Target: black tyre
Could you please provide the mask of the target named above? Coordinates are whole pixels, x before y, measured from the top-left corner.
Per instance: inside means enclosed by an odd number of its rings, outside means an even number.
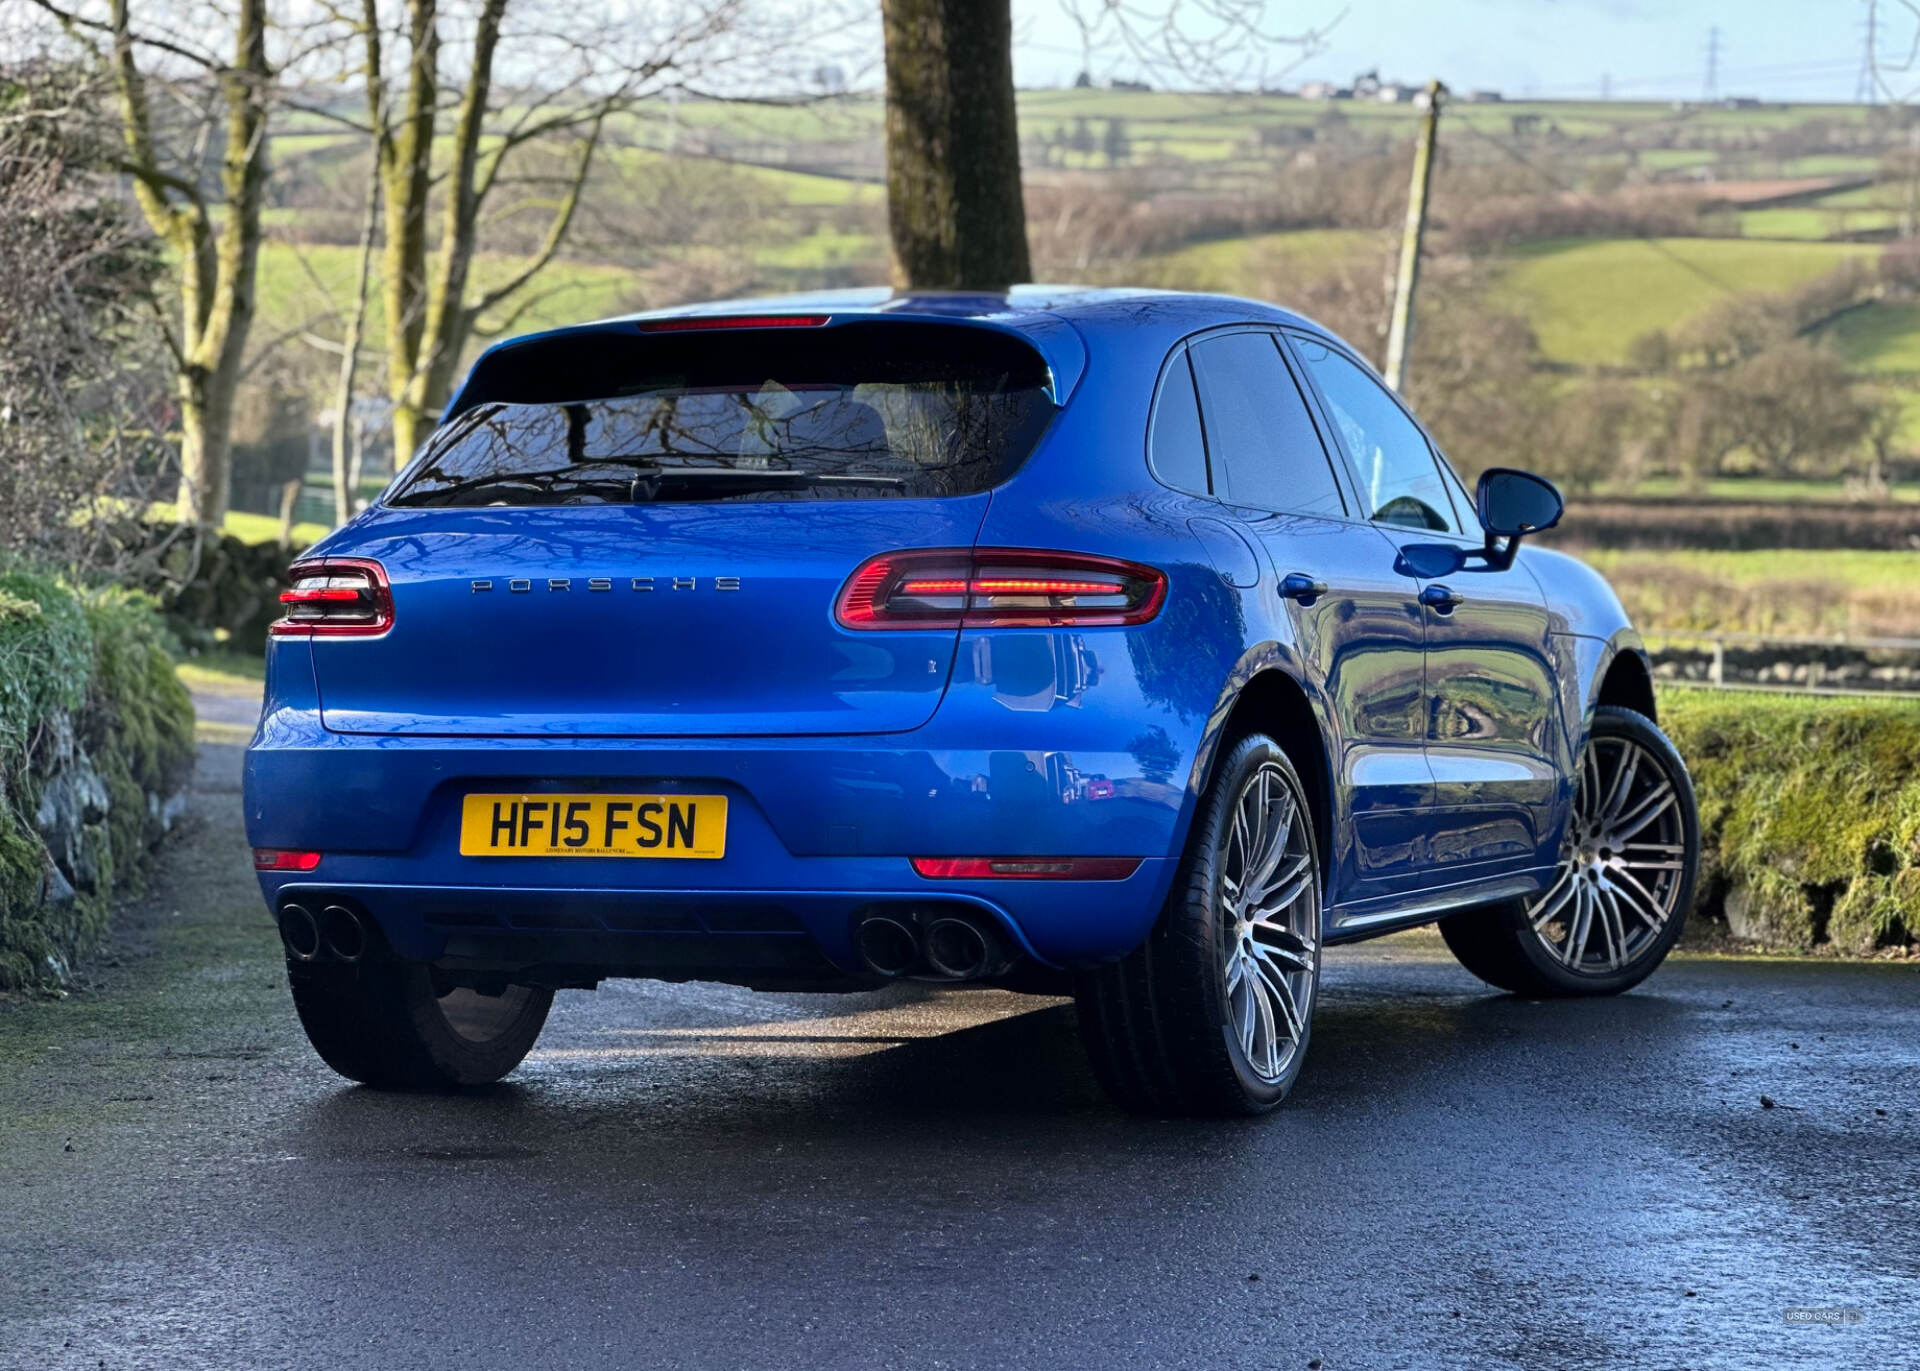
[[[1294,1085],[1307,1049],[1319,970],[1324,872],[1306,792],[1291,761],[1273,740],[1257,733],[1229,745],[1196,815],[1186,853],[1166,905],[1146,943],[1120,962],[1079,974],[1075,991],[1081,1035],[1100,1080],[1116,1103],[1132,1112],[1157,1115],[1246,1115],[1275,1107]]]
[[[1628,708],[1601,706],[1582,763],[1572,816],[1554,883],[1540,895],[1466,911],[1443,920],[1439,927],[1448,946],[1468,970],[1498,988],[1522,995],[1544,997],[1618,994],[1643,981],[1664,959],[1681,934],[1693,894],[1699,858],[1700,836],[1694,793],[1683,759],[1653,721]]]
[[[341,1076],[376,1087],[439,1090],[494,1083],[516,1067],[532,1048],[550,1011],[552,990],[511,984],[497,997],[437,983],[433,972],[423,965],[393,962],[316,966],[289,962],[289,977],[295,1008],[311,1044],[322,1059]]]

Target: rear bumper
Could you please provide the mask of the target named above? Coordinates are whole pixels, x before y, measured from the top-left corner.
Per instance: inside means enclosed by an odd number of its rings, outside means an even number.
[[[330,897],[349,900],[371,917],[400,956],[480,969],[565,965],[602,974],[797,982],[858,971],[852,924],[866,906],[964,905],[999,922],[1012,945],[1043,966],[1070,967],[1120,957],[1143,941],[1164,899],[1189,800],[1162,770],[1148,776],[1130,752],[1086,749],[1054,711],[1049,746],[960,747],[934,724],[908,734],[847,738],[661,740],[354,737],[326,732],[313,712],[280,708],[266,717],[246,760],[246,813],[252,845],[324,853],[313,873],[261,873],[268,905]],[[726,855],[719,860],[564,857],[462,857],[457,848],[460,799],[474,790],[723,793],[730,799]],[[910,867],[911,856],[1110,856],[1142,859],[1123,881],[924,880]]]
[[[542,970],[565,982],[572,975],[704,979],[802,986],[862,974],[852,932],[862,911],[935,913],[963,908],[984,916],[1005,931],[1007,944],[1041,967],[1071,967],[1121,955],[1146,937],[1164,894],[1166,862],[1149,861],[1125,881],[920,882],[899,863],[820,859],[814,875],[845,880],[844,886],[746,888],[590,885],[582,872],[571,885],[442,886],[377,883],[333,878],[323,867],[349,863],[330,857],[319,872],[294,878],[261,876],[269,906],[344,904],[371,918],[396,956],[479,972]]]

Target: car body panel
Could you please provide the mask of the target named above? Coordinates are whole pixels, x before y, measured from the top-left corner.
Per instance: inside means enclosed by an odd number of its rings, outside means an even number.
[[[355,528],[354,555],[381,561],[391,579],[395,625],[379,639],[315,639],[313,649],[325,723],[338,732],[377,734],[585,735],[885,733],[914,728],[933,715],[952,667],[954,630],[857,635],[823,632],[837,590],[876,546],[970,546],[991,498],[983,494],[942,500],[765,503],[732,507],[720,527],[706,505],[581,506],[531,509],[383,509]]]

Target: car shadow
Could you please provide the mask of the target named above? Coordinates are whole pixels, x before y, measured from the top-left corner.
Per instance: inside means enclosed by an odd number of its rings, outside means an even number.
[[[1150,1135],[1177,1147],[1245,1125],[1244,1121],[1137,1119],[1108,1104],[1081,1048],[1072,1003],[1035,999],[1032,1010],[925,1036],[831,1030],[831,1020],[778,1021],[704,1029],[608,1029],[618,1045],[542,1061],[498,1086],[441,1095],[418,1095],[350,1087],[328,1092],[288,1122],[302,1154],[463,1164],[591,1153],[599,1166],[655,1165],[665,1140],[692,1149],[721,1145],[730,1155],[765,1155],[793,1146],[882,1137],[892,1145],[939,1150],[981,1142],[1111,1140],[1116,1133]],[[1562,1056],[1638,1037],[1685,1007],[1645,992],[1617,999],[1543,1002],[1496,994],[1356,992],[1336,987],[1317,1011],[1307,1069],[1276,1121],[1336,1118],[1360,1101],[1372,1112],[1471,1096],[1491,1075],[1552,1077]]]

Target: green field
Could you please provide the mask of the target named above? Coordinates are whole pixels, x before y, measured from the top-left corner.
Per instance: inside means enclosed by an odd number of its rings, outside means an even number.
[[[1870,371],[1910,373],[1920,371],[1920,304],[1888,301],[1841,316],[1828,331],[1851,366]]]
[[[1739,212],[1738,219],[1742,236],[1749,238],[1806,240],[1815,241],[1886,230],[1894,227],[1901,216],[1894,210],[1858,207],[1828,208],[1821,205],[1770,208]]]
[[[1265,234],[1199,243],[1144,259],[1133,274],[1141,280],[1162,287],[1243,294],[1254,291],[1263,280],[1283,280],[1291,274],[1310,279],[1385,253],[1393,246],[1391,236],[1364,230],[1327,229]]]
[[[1644,332],[1671,328],[1731,293],[1782,291],[1823,274],[1851,257],[1872,262],[1879,250],[1871,245],[1666,238],[1659,239],[1563,240],[1531,245],[1514,255],[1495,294],[1505,306],[1524,314],[1533,324],[1545,354],[1550,360],[1585,365],[1624,365],[1629,343]]]
[[[1681,550],[1652,552],[1592,549],[1581,552],[1581,559],[1608,573],[1637,569],[1681,570],[1745,587],[1775,580],[1817,580],[1844,585],[1850,589],[1891,589],[1920,593],[1920,551],[1819,550]]]
[[[1920,637],[1920,552],[1821,550],[1723,551],[1629,551],[1589,549],[1579,556],[1606,574],[1637,625],[1644,631],[1736,632],[1786,635]]]
[[[260,255],[256,337],[282,337],[308,331],[330,340],[341,335],[341,311],[349,308],[357,254],[351,247],[268,242]],[[503,303],[496,326],[518,311],[512,331],[525,332],[645,308],[644,284],[635,272],[610,265],[562,261],[554,263],[528,287]],[[475,265],[475,285],[481,288],[508,278],[522,259],[499,254],[481,254]],[[371,353],[383,347],[385,310],[377,285],[370,295],[365,336]]]
[[[1719,500],[1776,502],[1841,501],[1849,497],[1843,481],[1796,478],[1742,477],[1718,477],[1708,481],[1702,490],[1690,488],[1674,477],[1652,477],[1635,482],[1630,489],[1601,487],[1600,494],[1695,498],[1700,495]],[[1888,498],[1901,501],[1920,501],[1920,488],[1908,486],[1895,489]]]

